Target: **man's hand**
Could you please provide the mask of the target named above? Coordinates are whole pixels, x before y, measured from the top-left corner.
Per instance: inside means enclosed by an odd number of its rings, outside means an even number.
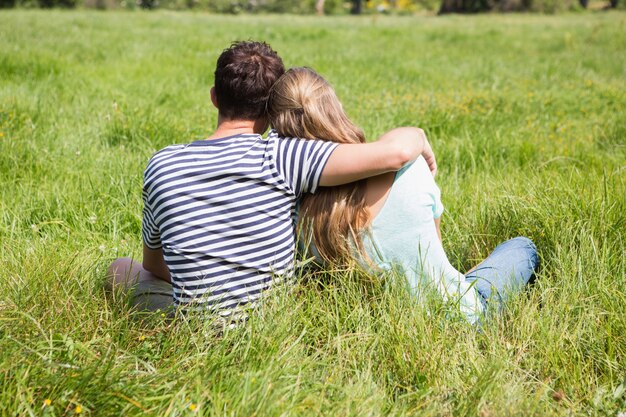
[[[434,178],[437,172],[437,162],[433,151],[424,131],[419,128],[398,128],[390,131],[381,136],[378,141],[388,143],[399,139],[398,135],[407,135],[407,137],[414,135],[423,141],[423,146],[417,156],[406,163],[416,160],[418,155],[420,155],[424,158]]]
[[[384,134],[376,142],[364,144],[343,144],[338,146],[331,155],[322,174],[320,182],[320,186],[333,186],[351,182],[392,171],[397,171],[407,164],[415,160],[421,153],[435,176],[437,167],[435,156],[422,129],[409,127],[403,127],[394,129]]]
[[[427,163],[433,177],[435,177],[437,173],[437,164],[435,156],[430,144],[424,135],[425,143],[424,149],[421,154]]]

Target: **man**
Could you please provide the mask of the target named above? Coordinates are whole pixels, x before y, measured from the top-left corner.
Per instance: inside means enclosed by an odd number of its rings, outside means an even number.
[[[435,158],[422,130],[414,128],[399,128],[387,133],[376,143],[349,145],[293,138],[261,137],[268,127],[265,109],[271,86],[285,71],[282,60],[267,44],[260,42],[237,42],[223,52],[218,59],[211,99],[218,112],[217,130],[208,138],[188,144],[170,146],[156,153],[151,159],[145,171],[143,192],[144,208],[142,231],[144,245],[142,266],[128,258],[117,259],[108,270],[108,285],[133,290],[132,301],[140,309],[154,310],[168,308],[173,304],[186,310],[210,310],[229,320],[237,319],[275,283],[290,278],[293,274],[295,242],[294,217],[297,200],[305,192],[314,193],[317,187],[343,184],[385,172],[396,171],[422,154],[434,173],[436,168]]]

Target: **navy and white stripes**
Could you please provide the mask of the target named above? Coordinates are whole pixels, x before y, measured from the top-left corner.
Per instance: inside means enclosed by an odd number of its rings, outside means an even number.
[[[142,232],[145,245],[152,249],[163,248],[164,257],[172,277],[175,303],[180,306],[219,311],[221,315],[228,315],[238,306],[253,302],[275,282],[290,278],[293,271],[295,236],[294,224],[296,202],[302,193],[315,191],[325,165],[336,144],[328,142],[279,137],[272,131],[266,139],[254,133],[167,147],[154,155],[145,170],[143,194],[144,206]]]

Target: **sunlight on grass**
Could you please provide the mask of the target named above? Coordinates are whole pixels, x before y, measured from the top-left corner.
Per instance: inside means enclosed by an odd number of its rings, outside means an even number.
[[[0,409],[2,415],[422,415],[426,416],[617,415],[626,411],[626,239],[626,34],[626,15],[618,12],[545,16],[517,15],[429,18],[390,17],[334,18],[259,16],[217,16],[198,13],[127,13],[4,11],[0,15],[0,259],[4,274],[0,286]],[[274,290],[246,326],[218,335],[207,318],[183,317],[170,321],[161,313],[139,319],[118,295],[104,297],[103,271],[115,256],[140,256],[141,186],[143,168],[153,152],[169,144],[194,141],[210,133],[217,119],[209,98],[215,59],[233,39],[267,39],[290,66],[309,65],[322,72],[336,88],[348,112],[371,139],[398,125],[418,125],[426,130],[439,158],[439,181],[446,210],[443,220],[444,243],[453,264],[466,271],[505,239],[524,234],[537,243],[543,263],[535,286],[512,302],[506,312],[478,330],[449,315],[450,307],[433,297],[420,307],[403,291],[402,277],[366,277],[357,271],[330,271],[302,278],[297,286]]]

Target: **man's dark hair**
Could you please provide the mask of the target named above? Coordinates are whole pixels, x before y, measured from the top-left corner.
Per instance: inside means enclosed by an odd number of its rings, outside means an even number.
[[[228,119],[255,120],[264,116],[269,93],[272,86],[285,71],[282,60],[274,50],[265,42],[242,41],[233,43],[230,47],[224,50],[218,59],[215,74],[215,90],[220,114]]]

